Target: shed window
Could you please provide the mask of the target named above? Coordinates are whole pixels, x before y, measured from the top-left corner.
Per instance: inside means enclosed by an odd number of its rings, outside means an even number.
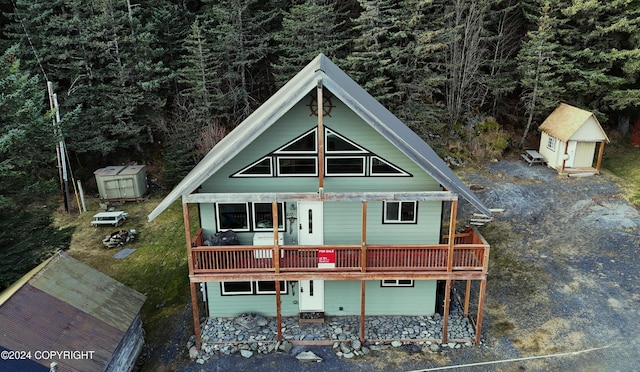
[[[385,201],[383,204],[383,223],[417,223],[417,202],[413,201]]]
[[[249,212],[248,203],[216,203],[216,213],[217,227],[218,231],[223,231],[231,229],[237,231],[249,231]]]
[[[557,147],[557,142],[556,138],[549,136],[548,139],[547,144],[547,148],[553,151],[555,151]]]
[[[381,287],[412,287],[414,286],[414,282],[413,280],[393,279],[391,280],[382,280],[381,283]]]

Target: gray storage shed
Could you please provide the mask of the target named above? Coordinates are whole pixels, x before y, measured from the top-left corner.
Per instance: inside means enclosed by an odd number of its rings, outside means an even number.
[[[147,188],[146,165],[131,165],[129,166],[111,166],[99,169],[94,172],[100,196],[102,200],[137,200],[144,197],[147,192]]]

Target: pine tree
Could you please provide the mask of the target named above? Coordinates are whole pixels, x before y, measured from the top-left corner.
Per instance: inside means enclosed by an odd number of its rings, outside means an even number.
[[[527,123],[522,137],[519,144],[523,147],[530,129],[534,122],[539,124],[544,117],[550,113],[560,100],[564,91],[559,74],[559,66],[565,64],[558,52],[559,45],[554,42],[556,23],[554,19],[550,17],[550,3],[546,0],[541,9],[538,30],[528,32],[528,38],[523,45],[517,57],[521,78],[520,82],[522,91],[521,100],[524,105],[527,116]]]
[[[168,72],[162,68],[154,35],[144,30],[147,20],[141,19],[141,5],[130,9],[125,1],[101,0],[88,3],[80,0],[36,1],[17,0],[14,16],[18,22],[14,29],[14,35],[24,39],[22,55],[28,57],[29,64],[34,71],[39,64],[47,78],[57,84],[57,89],[63,114],[77,108],[81,109],[76,121],[67,120],[63,129],[70,149],[76,153],[108,155],[120,148],[131,149],[150,141],[149,133],[163,103],[157,94]]]
[[[336,61],[342,57],[342,51],[348,40],[344,33],[342,25],[339,20],[341,16],[336,13],[333,0],[306,0],[302,3],[293,5],[284,15],[282,23],[282,30],[276,33],[274,38],[278,45],[278,53],[277,60],[272,65],[276,86],[280,87],[289,80],[316,56],[321,53]]]
[[[403,34],[399,32],[400,13],[396,1],[388,0],[365,0],[360,2],[363,9],[360,15],[354,22],[354,31],[357,35],[354,40],[352,53],[346,57],[345,67],[351,76],[368,92],[387,107],[393,110],[398,94],[398,90],[395,83],[401,72],[401,68],[397,63],[396,57],[401,47],[397,42],[404,43],[397,38],[402,38]]]

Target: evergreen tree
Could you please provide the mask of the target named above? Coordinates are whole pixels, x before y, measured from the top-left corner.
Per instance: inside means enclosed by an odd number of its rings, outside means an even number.
[[[267,58],[270,49],[271,35],[267,32],[277,14],[277,8],[273,7],[271,3],[255,0],[225,0],[207,2],[208,6],[204,14],[211,28],[207,29],[207,35],[214,60],[212,61],[221,83],[219,87],[223,93],[216,102],[211,102],[216,106],[223,109],[225,116],[223,121],[229,128],[233,128],[242,121],[258,106],[260,101],[257,93],[261,91],[260,82],[268,81]]]
[[[275,34],[274,39],[278,43],[277,48],[278,54],[277,61],[272,64],[273,72],[277,87],[281,86],[289,80],[307,64],[320,53],[324,53],[328,57],[337,61],[344,55],[344,47],[348,42],[348,38],[345,34],[344,27],[339,20],[343,17],[335,11],[334,1],[328,0],[306,0],[302,3],[293,5],[284,15],[282,23],[282,30]]]
[[[345,59],[345,67],[351,76],[368,92],[387,107],[393,110],[398,97],[398,91],[395,84],[402,71],[395,58],[400,54],[400,49],[405,42],[400,39],[405,35],[400,32],[399,25],[401,21],[397,2],[392,0],[363,0],[360,5],[363,9],[360,15],[354,22],[354,30],[356,34],[353,43],[353,52]]]
[[[546,0],[541,9],[538,30],[528,32],[528,38],[524,43],[517,57],[521,78],[520,82],[522,91],[521,99],[524,105],[527,116],[526,126],[520,143],[520,147],[524,146],[526,138],[533,123],[540,124],[542,119],[548,115],[559,102],[565,90],[562,85],[559,74],[560,66],[565,64],[558,52],[559,46],[554,42],[555,36],[555,20],[550,17],[550,2]]]
[[[11,47],[0,58],[0,81],[4,94],[0,94],[0,292],[46,258],[54,251],[67,247],[71,236],[69,229],[60,230],[52,225],[51,210],[40,207],[56,192],[55,144],[56,140],[50,115],[43,115],[44,89],[38,78],[23,71],[17,53],[17,47]],[[33,203],[38,203],[38,208],[30,208]]]
[[[80,0],[34,1],[17,0],[14,15],[16,22],[13,35],[24,41],[22,55],[27,57],[30,66],[34,71],[39,63],[47,79],[56,83],[62,114],[78,108],[82,109],[75,122],[67,121],[63,128],[70,150],[78,153],[108,155],[120,148],[129,149],[139,149],[139,144],[150,142],[149,133],[162,105],[157,93],[167,73],[160,64],[159,49],[153,46],[154,36],[142,27],[149,21],[142,18],[144,6],[129,7],[127,2],[101,0],[88,3]]]
[[[51,180],[55,178],[55,171],[51,172],[55,159],[55,144],[57,140],[51,121],[42,114],[46,100],[44,96],[45,88],[38,78],[23,71],[17,53],[17,47],[15,46],[4,52],[0,61],[0,84],[4,93],[0,97],[0,210],[19,208],[22,204],[31,200],[33,194],[45,190],[51,190]]]

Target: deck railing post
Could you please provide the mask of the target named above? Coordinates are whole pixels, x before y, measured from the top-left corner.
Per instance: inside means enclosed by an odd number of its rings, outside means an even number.
[[[454,251],[455,239],[456,219],[457,209],[457,200],[453,200],[451,203],[451,211],[449,229],[448,249],[447,268],[447,272],[452,272],[453,264]]]
[[[273,257],[272,257],[274,268],[276,273],[280,273],[280,260],[278,228],[279,228],[278,217],[278,202],[273,200],[272,205],[273,229],[274,240],[273,249]],[[283,220],[284,222],[284,215]]]
[[[367,243],[366,245],[367,237],[367,231],[366,227],[367,223],[367,201],[363,199],[362,204],[362,220],[361,225],[362,223],[361,234],[361,255],[360,264],[362,273],[367,271]]]

